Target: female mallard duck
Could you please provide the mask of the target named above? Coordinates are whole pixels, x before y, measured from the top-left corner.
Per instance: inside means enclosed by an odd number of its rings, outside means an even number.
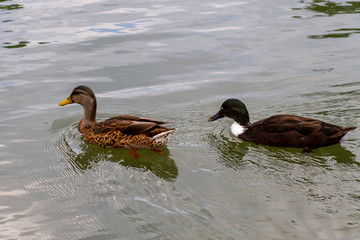
[[[209,121],[214,121],[220,118],[228,117],[234,120],[234,122],[231,127],[232,133],[241,139],[259,144],[281,147],[292,147],[309,149],[313,149],[338,143],[346,133],[357,128],[355,127],[342,127],[324,122],[319,120],[303,117],[291,115],[277,115],[258,121],[254,123],[250,123],[247,109],[244,103],[236,99],[227,99],[222,105],[220,109],[216,114],[209,118]]]
[[[159,125],[166,123],[167,122],[133,116],[117,116],[98,123],[96,120],[97,103],[94,92],[87,86],[79,86],[74,89],[69,97],[63,101],[59,103],[59,106],[63,106],[68,104],[77,103],[83,106],[84,111],[84,115],[78,125],[78,129],[84,136],[87,141],[104,147],[115,147],[135,150],[136,149],[155,149],[165,146],[168,142],[171,135],[176,129],[169,129]]]

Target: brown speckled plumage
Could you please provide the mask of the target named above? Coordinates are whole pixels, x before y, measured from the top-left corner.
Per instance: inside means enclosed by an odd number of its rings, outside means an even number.
[[[83,106],[84,110],[84,116],[79,123],[78,128],[88,142],[105,147],[111,147],[131,149],[153,149],[165,146],[169,141],[171,134],[177,129],[169,129],[159,125],[167,123],[162,121],[132,116],[116,116],[99,123],[96,120],[96,107],[97,105],[95,95],[89,87],[83,86],[78,86],[73,91],[71,95],[65,100],[58,104],[61,106],[73,103],[77,103]]]
[[[168,143],[169,137],[163,141],[157,141],[157,138],[152,138],[159,134],[167,132],[169,135],[176,129],[169,129],[158,125],[159,123],[154,124],[154,127],[146,131],[142,132],[134,132],[132,133],[127,131],[127,128],[136,122],[141,124],[141,120],[142,121],[147,124],[149,120],[147,119],[141,119],[130,121],[125,119],[124,122],[128,122],[132,124],[119,126],[115,124],[108,124],[110,119],[103,122],[96,124],[94,127],[86,129],[83,133],[84,137],[90,142],[104,147],[114,147],[132,149],[137,149],[158,148],[162,147]],[[125,116],[128,118],[131,116]]]

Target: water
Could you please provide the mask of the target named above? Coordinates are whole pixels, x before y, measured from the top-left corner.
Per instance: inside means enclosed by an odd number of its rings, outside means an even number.
[[[207,118],[216,112],[224,100],[231,97],[241,99],[248,107],[252,122],[280,112],[317,118],[344,126],[357,126],[360,113],[359,103],[360,71],[358,64],[360,32],[360,6],[359,2],[333,1],[221,1],[120,1],[12,1],[2,0],[0,4],[1,37],[0,46],[0,166],[0,239],[358,239],[360,220],[359,186],[360,138],[359,129],[348,133],[341,144],[323,148],[304,155],[301,150],[268,147],[240,141],[230,134],[230,119],[208,123]],[[106,149],[86,143],[75,127],[83,114],[80,106],[56,106],[79,84],[89,85],[98,97],[98,119],[102,120],[118,114],[138,115],[172,122],[168,126],[179,128],[162,155],[143,150],[139,159],[131,159],[127,150]]]

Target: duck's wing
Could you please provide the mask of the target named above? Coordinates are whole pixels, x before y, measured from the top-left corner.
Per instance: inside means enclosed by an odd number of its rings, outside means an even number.
[[[158,126],[159,125],[167,123],[165,122],[153,119],[137,117],[138,116],[117,116],[106,120],[105,121],[98,124],[100,128],[102,133],[104,133],[114,131],[120,131],[126,134],[132,135],[136,135],[144,133]]]
[[[316,148],[322,146],[330,145],[339,142],[342,137],[349,131],[355,129],[355,127],[342,128],[342,127],[315,119],[291,115],[276,115],[251,124],[245,132],[238,137],[253,142],[272,146],[291,147],[303,147]]]
[[[308,135],[319,131],[323,131],[325,135],[329,136],[333,134],[337,131],[339,127],[335,125],[329,124],[319,120],[310,118],[303,117],[292,115],[276,115],[260,121],[253,124],[253,126],[257,128],[262,131],[270,133],[279,133],[296,132],[302,135]]]
[[[105,121],[114,120],[121,120],[119,121],[125,120],[136,121],[147,122],[151,122],[159,124],[164,124],[169,122],[166,122],[154,119],[148,118],[144,118],[136,116],[131,116],[123,115],[121,116],[116,116],[108,119]]]

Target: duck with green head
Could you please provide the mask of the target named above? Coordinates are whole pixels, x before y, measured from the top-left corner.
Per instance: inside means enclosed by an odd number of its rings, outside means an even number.
[[[258,121],[254,123],[250,123],[249,114],[244,103],[237,99],[227,99],[222,105],[219,111],[207,120],[214,121],[224,117],[228,117],[234,120],[234,122],[231,127],[231,130],[234,135],[241,139],[259,144],[281,147],[292,147],[309,149],[313,149],[338,143],[346,133],[357,128],[355,127],[342,127],[328,123],[315,119],[292,115],[275,115],[265,119]]]

